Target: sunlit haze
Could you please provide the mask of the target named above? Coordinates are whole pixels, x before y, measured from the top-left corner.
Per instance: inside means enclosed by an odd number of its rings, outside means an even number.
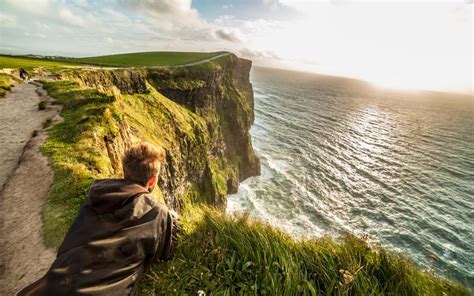
[[[145,1],[111,0],[107,1],[79,0],[64,1],[54,0],[29,1],[5,0],[0,3],[0,52],[7,53],[82,56],[128,52],[160,50],[201,51],[227,50],[253,60],[255,65],[284,68],[365,79],[384,87],[427,89],[466,92],[472,92],[473,47],[472,24],[473,14],[472,1],[417,2],[413,3],[402,1],[299,1],[287,0],[233,1],[189,0],[171,1],[149,0]]]

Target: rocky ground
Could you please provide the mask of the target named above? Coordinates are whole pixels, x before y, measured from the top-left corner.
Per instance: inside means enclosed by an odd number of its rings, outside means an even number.
[[[53,173],[48,164],[48,160],[40,151],[40,147],[47,137],[47,133],[44,128],[45,122],[49,121],[53,123],[59,119],[59,107],[47,103],[44,110],[39,110],[38,104],[42,101],[50,101],[51,99],[36,81],[30,81],[29,83],[17,84],[4,98],[0,98],[0,266],[0,295],[12,295],[20,289],[40,277],[47,269],[55,257],[55,250],[45,248],[43,244],[42,235],[41,209],[53,180]]]

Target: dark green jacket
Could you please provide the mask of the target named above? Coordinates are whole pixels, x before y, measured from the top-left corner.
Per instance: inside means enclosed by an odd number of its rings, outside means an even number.
[[[130,295],[136,293],[136,287],[140,276],[143,272],[146,264],[152,260],[166,260],[171,257],[177,242],[177,225],[175,216],[162,204],[155,200],[143,186],[128,179],[106,179],[97,181],[91,186],[87,200],[82,206],[78,216],[68,232],[60,248],[56,259],[44,277],[21,291],[18,295]]]

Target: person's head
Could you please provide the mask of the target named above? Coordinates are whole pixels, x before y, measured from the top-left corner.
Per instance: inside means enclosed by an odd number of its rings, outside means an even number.
[[[161,167],[161,163],[164,159],[164,151],[156,146],[146,142],[143,142],[134,146],[127,150],[123,158],[123,167],[124,177],[139,183],[145,187],[150,193],[155,187],[158,179],[158,175]]]

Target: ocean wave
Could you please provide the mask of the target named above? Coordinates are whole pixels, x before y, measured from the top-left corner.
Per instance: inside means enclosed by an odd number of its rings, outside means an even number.
[[[362,95],[359,90],[352,92],[349,88],[342,91],[318,83],[294,86],[291,82],[265,78],[253,81],[255,97],[255,123],[251,130],[253,144],[262,164],[261,176],[249,178],[242,183],[238,193],[228,197],[228,214],[244,211],[298,236],[309,237],[327,234],[338,235],[344,232],[369,235],[370,239],[388,248],[408,255],[420,266],[454,278],[466,284],[474,283],[474,250],[474,148],[474,110],[456,105],[443,104],[433,101],[397,97],[397,93],[367,96]],[[435,262],[429,259],[430,254],[440,259]]]

